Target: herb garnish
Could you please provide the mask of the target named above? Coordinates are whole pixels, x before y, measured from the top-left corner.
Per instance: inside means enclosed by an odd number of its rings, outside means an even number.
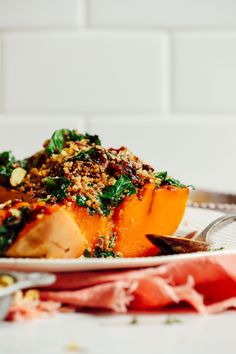
[[[92,252],[90,250],[86,249],[85,249],[83,253],[84,257],[87,258],[91,258],[92,256]]]
[[[176,324],[180,324],[184,322],[180,319],[175,317],[172,317],[168,316],[163,323],[169,325]]]
[[[54,195],[57,199],[57,201],[60,201],[66,197],[66,192],[67,188],[70,184],[70,181],[65,177],[47,177],[42,180],[43,184],[44,182],[48,189],[50,194]]]
[[[105,216],[109,215],[111,207],[117,207],[123,200],[125,196],[129,196],[136,193],[136,189],[127,175],[123,175],[118,178],[118,179],[114,185],[104,188],[101,195],[98,197],[100,204],[100,208],[102,212]],[[82,195],[77,195],[76,200],[78,205],[86,207],[91,215],[95,212],[97,212],[97,210],[93,209],[94,208],[88,206],[87,202],[89,199],[89,197]]]
[[[138,316],[133,316],[129,323],[131,325],[137,325],[139,322]]]
[[[73,159],[76,160],[88,160],[92,158],[92,157],[96,152],[96,147],[92,147],[92,148],[86,151],[83,151],[83,150],[78,153]]]
[[[209,251],[217,251],[224,250],[224,249],[223,245],[222,247],[214,248],[209,249]]]
[[[100,145],[101,145],[101,141],[98,135],[91,135],[87,133],[86,133],[84,137],[86,139],[88,139],[91,144]]]
[[[23,207],[19,209],[20,215],[19,213],[19,217],[15,216],[12,215],[3,220],[2,224],[0,227],[0,255],[4,254],[6,251],[11,245],[18,234],[23,228],[29,219],[30,215],[29,210],[29,208],[25,207]]]
[[[109,215],[109,206],[113,206],[117,207],[123,200],[125,196],[129,196],[134,194],[136,193],[136,189],[127,175],[121,175],[117,180],[113,186],[110,186],[103,189],[102,194],[101,196],[100,194],[100,201],[101,209],[105,211],[105,216],[107,212]]]
[[[99,196],[100,208],[103,214],[103,215],[108,216],[110,213],[111,205],[111,201],[108,199],[103,199]]]
[[[0,177],[4,177],[6,178],[10,177],[11,174],[14,168],[13,169],[12,165],[17,162],[11,151],[5,151],[1,153],[0,154]]]
[[[195,188],[191,185],[185,185],[180,182],[180,181],[169,176],[168,175],[167,171],[162,171],[164,172],[159,172],[155,173],[156,181],[156,187],[158,187],[162,185],[169,185],[174,186],[178,188],[183,188],[190,187]]]
[[[84,139],[88,139],[90,144],[101,145],[101,141],[98,135],[91,135],[87,133],[84,135],[79,133],[78,134],[76,130],[68,130],[70,139],[73,141],[80,141]]]
[[[92,144],[101,145],[101,141],[97,135],[91,135],[87,133],[84,135],[79,133],[78,134],[76,130],[60,129],[61,130],[56,130],[53,134],[45,150],[48,155],[50,156],[55,153],[59,153],[63,150],[64,144],[65,142],[70,140],[75,141],[80,141],[84,139],[88,139],[91,145]]]
[[[106,236],[100,236],[94,250],[94,257],[96,258],[100,258],[117,257],[117,255],[114,251],[114,248],[116,236],[114,235],[112,235],[110,239]]]
[[[56,130],[53,134],[45,150],[46,152],[49,156],[55,153],[59,153],[62,151],[65,141],[65,134],[69,131],[66,129],[59,129],[61,130]]]
[[[90,199],[87,197],[82,195],[78,195],[77,197],[76,195],[76,200],[78,205],[81,206],[87,207],[87,203],[86,202]]]
[[[84,135],[79,133],[75,130],[69,130],[68,133],[69,131],[69,136],[70,140],[75,141],[82,141],[80,140],[84,139]]]
[[[81,206],[86,207],[90,215],[93,215],[94,214],[96,210],[88,206],[87,201],[91,199],[90,198],[86,196],[82,195],[77,195],[76,197],[76,201],[79,206]]]
[[[96,258],[106,258],[111,257],[115,258],[120,256],[115,252],[114,253],[114,249],[116,237],[114,234],[109,238],[109,236],[99,236],[97,243],[95,246],[93,253],[90,250],[86,249],[84,251],[84,257],[89,258],[93,257]]]

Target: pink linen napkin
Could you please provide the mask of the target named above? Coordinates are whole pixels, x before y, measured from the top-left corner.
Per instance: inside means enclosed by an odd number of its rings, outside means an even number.
[[[59,273],[55,284],[45,289],[40,291],[40,301],[22,306],[13,305],[7,319],[19,320],[25,317],[32,318],[40,314],[57,311],[63,305],[69,305],[71,310],[87,309],[104,309],[122,313],[132,310],[141,311],[162,309],[172,305],[181,306],[190,306],[195,310],[201,313],[217,313],[236,306],[236,255],[229,255],[219,256],[203,257],[193,260],[185,260],[177,261],[156,267],[133,270],[122,270],[87,272]]]

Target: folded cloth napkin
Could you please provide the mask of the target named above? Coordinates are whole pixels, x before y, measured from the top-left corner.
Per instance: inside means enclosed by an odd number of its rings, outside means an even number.
[[[128,270],[58,273],[56,283],[46,289],[40,290],[40,299],[34,303],[20,304],[14,303],[9,314],[8,319],[22,319],[22,317],[32,317],[36,314],[58,310],[60,305],[68,305],[75,310],[86,308],[111,310],[115,312],[122,313],[132,310],[158,310],[174,304],[182,307],[188,305],[200,313],[215,313],[223,311],[231,307],[236,307],[236,255],[230,255],[218,256],[214,255],[190,260],[180,260],[156,267]]]

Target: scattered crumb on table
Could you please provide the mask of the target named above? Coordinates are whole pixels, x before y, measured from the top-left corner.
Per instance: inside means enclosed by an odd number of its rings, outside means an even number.
[[[180,319],[176,317],[168,316],[164,321],[163,323],[169,325],[176,324],[180,324],[184,322]]]

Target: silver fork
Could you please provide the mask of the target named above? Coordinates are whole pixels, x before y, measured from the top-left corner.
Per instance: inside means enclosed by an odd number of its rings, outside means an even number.
[[[189,253],[201,251],[205,251],[209,249],[209,244],[207,241],[207,237],[209,233],[224,225],[236,220],[236,214],[232,214],[230,215],[225,215],[216,219],[207,226],[202,232],[190,239],[186,237],[171,236],[165,235],[161,235],[147,234],[146,236],[151,243],[156,246],[161,250],[162,254],[168,254]]]

